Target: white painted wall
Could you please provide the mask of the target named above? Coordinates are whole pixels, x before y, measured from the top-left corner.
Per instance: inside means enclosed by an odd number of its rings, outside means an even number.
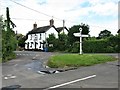
[[[36,49],[39,49],[43,50],[43,45],[41,43],[41,48],[40,46],[40,42],[43,43],[44,40],[45,42],[45,33],[41,33],[41,40],[40,37],[40,33],[36,33],[38,34],[30,34],[29,33],[28,38],[25,42],[26,44],[25,45],[25,49],[28,49],[27,46],[28,41],[30,43],[29,48],[30,49],[35,49],[35,42],[39,43],[36,45]],[[33,43],[31,48],[31,41]]]
[[[48,39],[49,35],[50,34],[54,33],[55,37],[58,38],[58,32],[52,27],[46,32],[46,36]]]
[[[64,32],[67,36],[68,32],[66,29],[65,30],[64,28]],[[61,35],[63,33],[63,29],[60,33]]]
[[[47,40],[45,39],[49,37],[49,33],[50,34],[54,33],[56,38],[58,38],[58,33],[52,26],[49,30],[44,33],[43,33],[31,34],[28,35],[28,39],[25,41],[26,45],[25,43],[25,49],[28,49],[27,46],[28,41],[30,44],[29,45],[29,49],[35,49],[35,42],[39,43],[36,45],[36,49],[40,49],[43,50],[43,44],[39,44],[41,43],[39,42],[44,43],[42,42]],[[41,34],[41,40],[40,38],[40,34]],[[33,42],[32,46],[31,43],[31,42]],[[40,48],[40,46],[41,46],[41,47]]]

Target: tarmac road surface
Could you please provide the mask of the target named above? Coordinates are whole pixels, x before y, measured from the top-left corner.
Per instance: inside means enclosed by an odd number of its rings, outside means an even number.
[[[109,62],[92,66],[86,67],[81,67],[77,69],[53,74],[43,74],[37,73],[31,70],[29,69],[31,68],[27,68],[24,66],[35,61],[33,59],[40,59],[38,60],[42,63],[47,62],[48,58],[52,55],[56,54],[57,53],[44,52],[20,51],[17,52],[17,59],[12,60],[8,62],[2,64],[2,87],[8,86],[11,85],[21,85],[21,88],[42,88],[46,89],[57,88],[118,88],[118,72],[119,68],[118,65],[118,61]],[[116,57],[118,57],[118,54],[106,54],[108,55],[112,55]],[[11,76],[15,78],[9,78],[9,77],[6,79],[7,76]]]

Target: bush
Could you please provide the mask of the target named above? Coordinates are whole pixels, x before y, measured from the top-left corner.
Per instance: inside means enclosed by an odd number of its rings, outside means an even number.
[[[72,47],[70,52],[74,53],[78,53],[79,51],[79,49],[80,45],[79,47],[79,42],[75,42],[77,43],[74,43]]]
[[[119,46],[117,43],[118,43],[118,40],[117,37],[113,37],[117,39],[117,40],[113,39],[115,40],[111,39],[112,37],[109,39],[110,38],[104,39],[98,39],[84,40],[83,43],[82,47],[83,51],[83,53],[114,53],[119,51],[118,45]],[[67,50],[73,53],[78,53],[79,51],[79,42],[74,43],[72,46],[70,46],[72,47]]]
[[[10,60],[16,58],[16,54],[12,52],[4,58],[2,58],[2,62],[5,62]]]
[[[87,53],[111,53],[116,52],[114,47],[112,46],[111,45],[108,40],[109,39],[102,39],[98,40],[88,40],[83,42],[83,51]]]

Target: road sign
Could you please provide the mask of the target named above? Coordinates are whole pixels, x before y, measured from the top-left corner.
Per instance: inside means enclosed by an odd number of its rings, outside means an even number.
[[[74,33],[73,35],[76,37],[80,37],[80,35],[80,33]],[[88,37],[88,35],[84,35],[82,34],[81,36],[84,37]]]
[[[79,31],[79,33],[76,33],[72,34],[76,37],[79,37],[80,39],[80,54],[82,54],[82,37],[88,37],[88,35],[82,35],[82,28],[79,28],[80,33]]]

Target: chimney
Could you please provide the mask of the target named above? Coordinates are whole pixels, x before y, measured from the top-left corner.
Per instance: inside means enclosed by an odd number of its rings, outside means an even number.
[[[50,21],[50,26],[53,26],[54,24],[54,20],[52,18]]]
[[[36,21],[34,25],[33,23],[33,29],[36,29],[37,27]]]

